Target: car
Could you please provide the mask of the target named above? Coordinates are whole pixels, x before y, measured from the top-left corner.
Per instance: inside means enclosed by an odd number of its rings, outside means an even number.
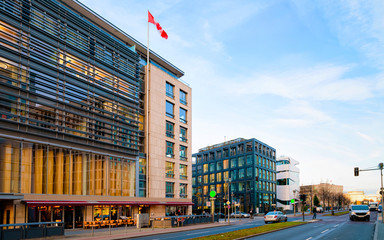
[[[234,218],[232,217],[243,218],[249,218],[250,216],[250,214],[238,211],[232,213],[231,212],[230,217]]]
[[[382,211],[382,205],[379,205],[378,210],[377,210],[380,214]]]
[[[317,213],[323,213],[324,211],[322,207],[317,207],[316,209]]]
[[[359,220],[363,220],[370,221],[370,215],[369,206],[367,205],[351,205],[349,209],[349,217],[351,221]]]
[[[218,216],[220,218],[226,218],[226,215],[223,213],[215,213],[215,216]]]
[[[264,216],[264,220],[266,224],[270,222],[283,222],[281,221],[287,222],[287,216],[280,211],[273,211],[269,212]]]

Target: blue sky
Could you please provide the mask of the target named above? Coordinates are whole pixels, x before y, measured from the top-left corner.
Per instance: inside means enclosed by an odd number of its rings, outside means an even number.
[[[275,148],[278,156],[289,156],[300,162],[301,184],[314,184],[327,181],[343,185],[346,191],[362,190],[368,193],[378,192],[380,185],[380,171],[360,173],[360,177],[353,177],[353,167],[367,168],[376,166],[384,159],[384,16],[380,10],[384,9],[384,1],[283,0],[249,1],[170,1],[82,0],[84,4],[142,43],[147,43],[147,11],[148,9],[168,34],[168,40],[162,39],[154,27],[150,27],[150,48],[185,72],[183,80],[189,83],[193,90],[193,136],[192,143],[194,152],[203,147],[239,137],[248,138],[254,137]]]

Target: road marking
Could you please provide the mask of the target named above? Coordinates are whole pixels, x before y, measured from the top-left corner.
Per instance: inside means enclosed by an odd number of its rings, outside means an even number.
[[[193,235],[205,233],[208,233],[210,231],[202,231],[204,232],[200,232],[187,234],[185,235]]]
[[[338,224],[333,227],[336,227],[340,224]]]
[[[313,238],[311,237],[310,237],[305,240],[309,240]]]
[[[330,230],[328,229],[325,230],[320,233],[324,233]]]

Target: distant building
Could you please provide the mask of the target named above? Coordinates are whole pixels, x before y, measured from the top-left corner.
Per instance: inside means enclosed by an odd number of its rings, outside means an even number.
[[[364,201],[369,202],[381,202],[381,195],[379,194],[373,194],[365,195],[364,191],[350,191],[345,194],[351,201],[351,203],[356,204],[360,204],[364,202]]]
[[[307,204],[311,205],[312,207],[313,203],[313,200],[315,195],[317,196],[320,202],[320,205],[324,207],[328,206],[332,204],[332,200],[331,196],[338,195],[342,196],[343,194],[343,186],[341,185],[336,185],[328,183],[319,183],[321,184],[313,185],[308,185],[300,186],[300,194],[306,194],[307,196]]]
[[[209,200],[209,194],[213,189],[217,194],[215,204],[215,208],[224,211],[224,202],[229,201],[232,203],[236,202],[236,209],[242,211],[247,212],[251,210],[262,212],[276,208],[276,166],[275,149],[253,138],[249,139],[238,138],[233,140],[200,149],[199,152],[192,155],[195,159],[192,165],[193,208],[195,212],[207,211],[209,208],[206,204]]]
[[[285,210],[293,210],[293,206],[291,203],[291,199],[299,200],[299,193],[300,189],[299,180],[299,170],[297,166],[299,162],[289,157],[279,157],[276,162],[276,170],[277,188],[276,192],[277,196],[276,202],[278,208],[282,208]]]

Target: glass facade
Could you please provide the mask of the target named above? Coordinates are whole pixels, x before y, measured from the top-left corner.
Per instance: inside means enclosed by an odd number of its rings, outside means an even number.
[[[247,212],[250,210],[262,212],[276,208],[276,168],[275,149],[255,139],[236,139],[231,141],[201,149],[192,156],[198,159],[202,159],[201,163],[198,161],[192,165],[192,177],[198,180],[193,183],[193,188],[196,193],[200,187],[210,189],[216,186],[217,195],[215,204],[215,208],[220,208],[224,211],[223,200],[239,203],[237,210]],[[197,214],[202,211],[207,207],[202,204],[204,198],[208,198],[203,191],[203,195],[193,195],[194,210]],[[202,167],[209,175],[209,182],[204,180],[207,175],[203,175],[203,181],[198,181],[202,174],[199,170]]]

